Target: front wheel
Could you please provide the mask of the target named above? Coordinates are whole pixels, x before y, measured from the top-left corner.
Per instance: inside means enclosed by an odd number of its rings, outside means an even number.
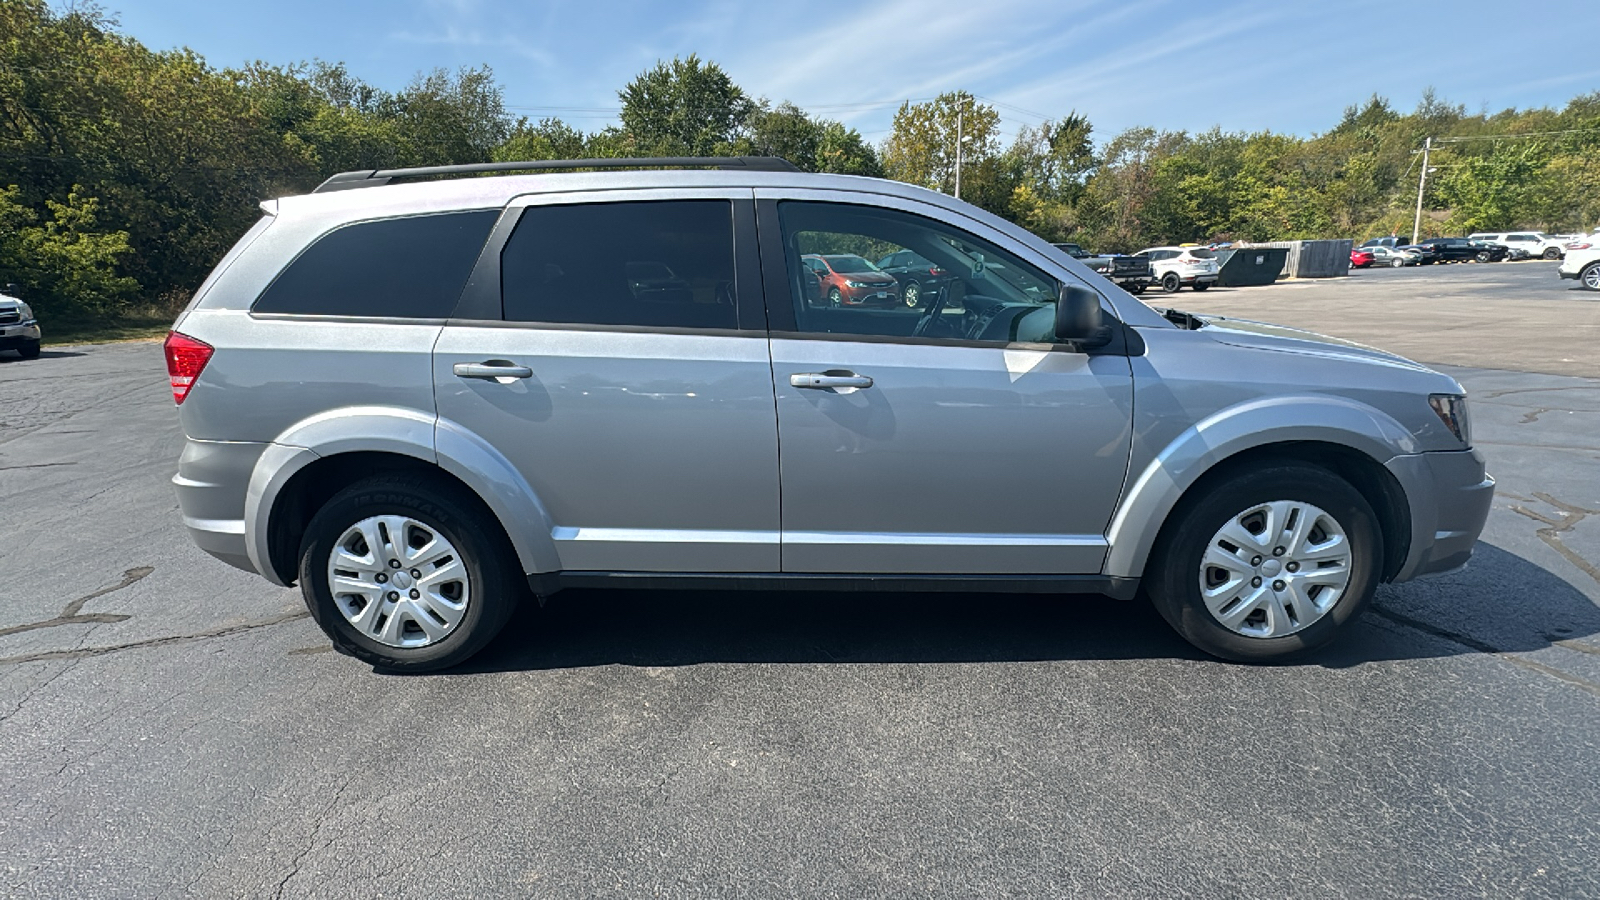
[[[18,351],[20,357],[25,360],[31,360],[39,358],[41,354],[41,341],[33,341],[23,345]]]
[[[1171,293],[1176,293],[1181,287],[1181,278],[1175,273],[1169,272],[1161,278],[1161,285],[1164,292]]]
[[[1159,613],[1186,639],[1209,654],[1239,662],[1277,662],[1289,660],[1327,644],[1372,601],[1382,566],[1382,544],[1376,518],[1368,502],[1350,484],[1325,469],[1303,464],[1283,464],[1236,473],[1179,505],[1159,541],[1143,583]]]
[[[842,300],[842,294],[838,287],[831,287],[828,293],[828,302],[831,307],[837,307],[841,306]]]
[[[1405,264],[1404,259],[1396,259],[1391,262],[1391,266],[1397,268],[1402,268]]]
[[[478,652],[502,629],[524,588],[514,554],[503,534],[486,523],[490,514],[433,480],[408,474],[371,477],[339,492],[311,518],[303,541],[298,575],[307,606],[337,650],[384,669],[412,672],[432,671],[456,665]]]
[[[1600,262],[1596,262],[1591,264],[1581,271],[1580,280],[1585,288],[1591,290],[1600,290]]]
[[[919,283],[915,281],[909,281],[903,289],[902,298],[902,302],[907,308],[914,309],[918,308],[920,304],[921,287]]]
[[[1489,263],[1492,259],[1492,254],[1487,251],[1481,251],[1477,253],[1475,258],[1478,263]]]

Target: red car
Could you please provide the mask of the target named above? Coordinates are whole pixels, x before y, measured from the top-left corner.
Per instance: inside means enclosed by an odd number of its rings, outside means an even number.
[[[1353,268],[1363,268],[1370,267],[1374,261],[1374,256],[1365,249],[1357,248],[1351,251],[1350,258],[1350,263]]]
[[[830,306],[874,306],[893,307],[899,305],[900,291],[898,280],[862,257],[852,254],[833,254],[823,255],[809,254],[802,257],[802,263],[819,279],[818,300]]]

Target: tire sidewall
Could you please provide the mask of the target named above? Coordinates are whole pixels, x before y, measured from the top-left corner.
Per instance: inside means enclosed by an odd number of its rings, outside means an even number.
[[[1151,597],[1162,616],[1181,634],[1201,649],[1224,659],[1243,662],[1278,662],[1291,660],[1330,642],[1372,602],[1382,567],[1382,541],[1375,514],[1360,493],[1333,473],[1311,465],[1294,465],[1237,473],[1175,510],[1174,528],[1165,534],[1151,562],[1160,568],[1148,574]],[[1199,564],[1210,539],[1227,519],[1256,504],[1276,500],[1302,501],[1322,508],[1340,524],[1352,546],[1351,576],[1345,592],[1333,609],[1302,631],[1276,638],[1254,638],[1235,633],[1218,622],[1204,605],[1198,582]]]
[[[496,553],[496,543],[462,506],[442,492],[412,484],[383,481],[353,486],[334,496],[315,516],[307,527],[301,550],[299,572],[302,593],[312,616],[339,651],[385,669],[400,671],[426,671],[447,667],[466,659],[487,644],[508,618],[512,598],[505,595],[505,562]],[[458,626],[439,643],[419,648],[392,647],[370,639],[351,626],[333,600],[328,583],[327,565],[335,543],[354,522],[378,515],[406,515],[439,532],[455,547],[467,572],[470,592],[467,612]]]
[[[1181,288],[1181,278],[1175,273],[1167,273],[1161,280],[1161,285],[1164,291],[1170,293],[1174,293]]]

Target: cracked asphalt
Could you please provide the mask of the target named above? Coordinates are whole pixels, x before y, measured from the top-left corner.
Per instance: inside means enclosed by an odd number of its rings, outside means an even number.
[[[467,670],[425,678],[384,675],[329,651],[297,595],[209,559],[183,533],[169,483],[181,445],[157,344],[62,347],[33,362],[0,361],[0,897],[328,897],[719,896],[1600,897],[1600,380],[1592,341],[1576,364],[1524,336],[1543,330],[1564,340],[1600,325],[1600,296],[1562,293],[1549,264],[1527,264],[1368,273],[1337,281],[1152,299],[1347,333],[1442,365],[1472,391],[1475,431],[1501,487],[1472,567],[1457,575],[1381,589],[1375,609],[1339,644],[1305,664],[1266,669],[1218,663],[1193,652],[1146,607],[1096,599],[937,594],[876,596],[569,592],[525,613]],[[1514,340],[1436,326],[1458,307],[1464,320],[1516,322]],[[1426,316],[1399,301],[1426,288]]]

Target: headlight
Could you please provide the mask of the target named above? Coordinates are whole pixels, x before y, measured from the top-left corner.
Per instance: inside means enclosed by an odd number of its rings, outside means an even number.
[[[1462,395],[1448,394],[1430,394],[1429,399],[1430,405],[1449,430],[1466,446],[1471,446],[1470,423],[1466,397]]]
[[[867,288],[877,286],[873,284],[859,281],[847,281],[846,283],[848,287],[855,288]]]
[[[19,302],[18,308],[23,321],[30,321],[34,319],[34,314],[30,306],[24,302]]]

